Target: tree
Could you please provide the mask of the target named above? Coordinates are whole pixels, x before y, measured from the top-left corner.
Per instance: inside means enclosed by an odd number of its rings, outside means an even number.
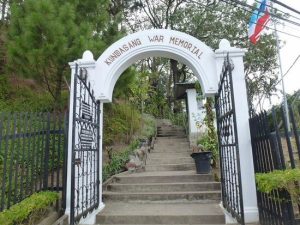
[[[105,24],[109,19],[103,16],[96,17],[101,12],[96,12],[97,7],[90,1],[86,2],[86,19],[83,11],[75,11],[82,6],[84,8],[81,2],[73,0],[66,1],[56,0],[27,0],[21,3],[12,5],[11,10],[11,18],[8,37],[8,67],[11,72],[21,76],[33,78],[46,87],[53,97],[58,107],[61,102],[61,93],[63,86],[63,76],[69,74],[68,67],[68,62],[80,57],[83,51],[86,49],[96,50],[103,49],[105,45],[100,34],[101,30],[106,28]],[[91,3],[90,8],[87,3]]]
[[[267,97],[273,94],[276,90],[273,84],[277,81],[277,70],[275,40],[272,35],[265,35],[261,38],[260,43],[254,46],[249,42],[247,32],[248,23],[251,13],[241,8],[219,1],[210,1],[202,0],[198,1],[188,0],[165,0],[143,1],[128,1],[129,6],[124,12],[125,20],[129,31],[135,31],[147,28],[169,28],[187,33],[201,40],[214,49],[218,48],[219,41],[223,38],[228,39],[234,47],[235,46],[248,49],[245,59],[246,78],[249,83],[249,89],[250,103],[254,98],[258,98],[262,95]],[[183,80],[188,68],[183,68],[181,64],[174,60],[171,60],[171,73],[174,81]],[[144,12],[135,16],[137,12]]]
[[[6,47],[5,49],[6,38],[7,26],[5,25],[0,25],[1,32],[0,35],[0,74],[1,76],[4,72],[4,68],[6,63]]]

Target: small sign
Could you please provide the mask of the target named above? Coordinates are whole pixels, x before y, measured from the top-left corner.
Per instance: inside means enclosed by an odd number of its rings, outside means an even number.
[[[87,103],[83,101],[82,102],[82,119],[90,121],[92,121],[92,119],[91,106]]]

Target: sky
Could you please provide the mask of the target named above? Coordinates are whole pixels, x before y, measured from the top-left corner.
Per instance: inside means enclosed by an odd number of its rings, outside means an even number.
[[[300,26],[293,25],[289,23],[285,22],[285,24],[277,27],[279,31],[281,31],[292,34],[299,37],[293,37],[283,33],[278,32],[279,38],[281,41],[281,45],[280,54],[282,61],[282,66],[283,74],[285,74],[289,68],[300,54]],[[300,89],[300,57],[292,68],[283,79],[286,93],[293,94],[296,90]],[[285,12],[289,12],[291,15],[290,19],[299,23],[300,23],[300,15],[295,13],[276,4],[273,6]],[[300,0],[279,0],[289,6],[299,11],[300,11]],[[277,97],[272,98],[272,104],[276,104],[282,101],[282,96],[279,92],[280,98],[279,100]],[[282,90],[282,86],[280,82],[277,86],[278,90]],[[249,3],[253,3],[255,0],[249,0]]]

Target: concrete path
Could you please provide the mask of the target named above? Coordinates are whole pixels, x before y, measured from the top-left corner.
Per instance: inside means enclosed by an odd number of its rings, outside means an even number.
[[[113,183],[109,184],[103,194],[104,202],[106,205],[105,209],[98,215],[96,220],[98,224],[128,224],[146,224],[150,225],[159,224],[163,225],[178,224],[186,225],[191,224],[225,224],[225,218],[219,206],[221,199],[220,183],[215,182],[212,175],[200,175],[196,174],[193,160],[190,156],[191,152],[183,130],[171,125],[166,121],[160,121],[158,129],[158,136],[153,151],[149,154],[145,172],[137,173],[123,173],[116,176]]]

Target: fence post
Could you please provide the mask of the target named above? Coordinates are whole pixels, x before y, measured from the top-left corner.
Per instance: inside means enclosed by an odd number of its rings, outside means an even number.
[[[65,212],[66,206],[66,194],[67,188],[66,190],[67,182],[67,172],[68,148],[68,138],[69,120],[69,112],[68,110],[65,114],[64,119],[64,141],[63,166],[63,180],[62,199],[62,211]]]
[[[48,172],[49,165],[48,161],[49,161],[50,141],[50,114],[48,111],[47,115],[47,119],[46,134],[45,147],[44,164],[44,172],[43,189],[48,189],[48,180],[49,170]]]

